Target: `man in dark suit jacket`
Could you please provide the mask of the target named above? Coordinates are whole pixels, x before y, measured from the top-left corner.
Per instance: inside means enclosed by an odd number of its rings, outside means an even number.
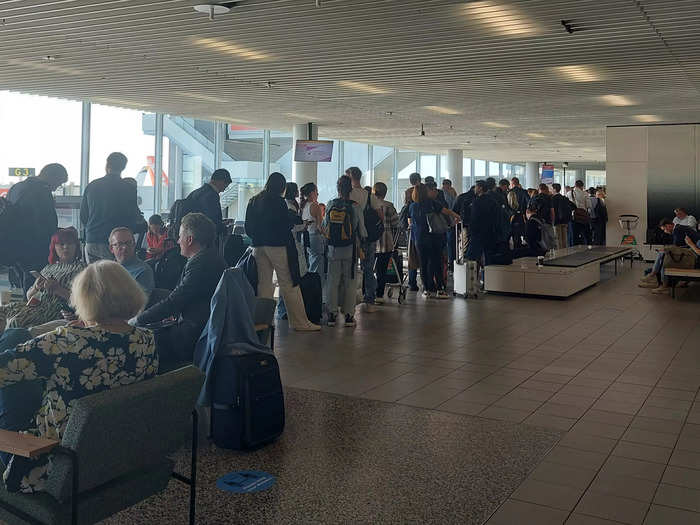
[[[220,200],[220,194],[231,184],[232,180],[230,173],[225,169],[216,169],[212,175],[211,180],[190,193],[187,198],[191,211],[202,213],[208,217],[214,224],[218,234],[225,233],[225,228],[223,222],[221,205]]]
[[[188,260],[177,286],[167,297],[141,313],[136,320],[137,325],[148,325],[176,317],[177,323],[166,328],[155,328],[155,340],[160,359],[160,372],[168,371],[183,363],[192,361],[195,344],[208,320],[210,311],[210,302],[225,268],[226,264],[214,247],[216,232],[213,222],[202,213],[189,213],[182,219],[179,235],[180,252]]]

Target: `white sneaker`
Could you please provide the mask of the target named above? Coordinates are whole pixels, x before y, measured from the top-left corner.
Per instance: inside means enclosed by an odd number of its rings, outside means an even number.
[[[294,327],[294,330],[300,332],[309,332],[320,331],[322,326],[311,323],[310,324],[299,327]]]
[[[651,293],[658,294],[662,294],[671,292],[670,291],[670,287],[664,286],[660,286],[651,290]]]
[[[432,293],[428,291],[425,291],[422,293],[423,297],[427,299],[432,297],[433,295]]]

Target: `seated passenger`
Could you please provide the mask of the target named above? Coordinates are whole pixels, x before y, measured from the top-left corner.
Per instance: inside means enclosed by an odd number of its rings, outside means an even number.
[[[538,212],[536,203],[531,203],[526,210],[527,223],[526,221],[526,239],[527,245],[525,253],[519,253],[519,256],[527,256],[536,257],[546,255],[549,248],[543,234],[543,229],[548,226],[537,216]]]
[[[128,326],[127,321],[142,309],[146,300],[145,295],[137,284],[119,264],[109,261],[100,261],[89,266],[76,277],[72,289],[70,300],[81,320],[34,339],[28,341],[0,353],[0,393],[9,388],[42,385],[40,399],[28,396],[35,404],[31,409],[32,416],[21,425],[6,425],[12,414],[28,410],[28,399],[16,396],[11,404],[7,397],[3,397],[3,426],[49,439],[59,439],[63,436],[72,411],[73,401],[91,394],[154,377],[159,369],[152,332]],[[48,473],[49,457],[45,455],[35,459],[29,459],[0,452],[4,470],[4,479],[7,490],[31,493],[43,490]],[[15,342],[24,334],[25,341],[29,338],[27,330],[13,330]]]
[[[111,231],[109,238],[109,245],[110,251],[114,256],[116,261],[124,267],[131,276],[141,287],[149,298],[155,286],[153,269],[146,263],[137,257],[135,252],[136,246],[134,235],[130,229],[126,227],[118,227]]]
[[[68,301],[71,283],[75,277],[85,266],[82,260],[79,247],[78,232],[73,227],[58,230],[51,238],[50,249],[48,257],[49,264],[42,269],[39,276],[27,292],[27,302],[16,302],[0,307],[0,332],[6,328],[24,328],[63,318],[61,312],[68,309]]]
[[[192,362],[195,343],[199,337],[209,317],[211,300],[226,265],[214,246],[216,235],[216,229],[213,222],[202,213],[189,213],[182,219],[178,241],[181,253],[188,260],[176,288],[164,299],[141,313],[135,323],[142,326],[177,318],[175,325],[156,329],[155,336],[161,364],[161,370],[167,371],[184,362]]]
[[[155,259],[160,259],[167,250],[171,249],[174,245],[173,241],[168,238],[167,230],[164,225],[163,218],[159,215],[154,215],[149,218],[149,228],[146,237],[148,247],[147,251],[146,260]]]

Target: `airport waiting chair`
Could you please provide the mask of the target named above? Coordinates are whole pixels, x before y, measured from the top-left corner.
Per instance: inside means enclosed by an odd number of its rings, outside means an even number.
[[[255,304],[255,312],[254,317],[255,329],[261,343],[267,345],[274,351],[274,338],[275,334],[274,315],[277,303],[274,299],[257,297]]]
[[[188,366],[155,378],[84,397],[76,401],[61,442],[8,431],[0,431],[0,449],[27,457],[33,457],[50,451],[53,455],[53,466],[46,485],[46,492],[35,494],[9,493],[0,487],[0,519],[13,523],[57,525],[71,525],[96,523],[165,489],[172,477],[190,486],[189,524],[194,524],[197,456],[197,416],[194,407],[205,377],[195,366]],[[191,441],[191,471],[189,477],[173,472],[172,454]]]

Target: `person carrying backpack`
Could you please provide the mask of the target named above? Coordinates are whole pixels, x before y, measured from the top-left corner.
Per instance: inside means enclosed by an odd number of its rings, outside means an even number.
[[[33,284],[35,279],[29,272],[41,270],[46,264],[51,238],[57,230],[58,223],[53,193],[69,179],[65,167],[60,164],[50,164],[42,168],[38,176],[28,178],[12,186],[7,197],[7,213],[8,225],[3,220],[0,227],[8,232],[15,231],[13,237],[16,241],[13,246],[3,246],[2,250],[8,255],[8,264],[17,264],[22,272],[22,285],[26,293]],[[11,205],[13,214],[8,213]],[[19,222],[10,224],[10,220]],[[4,217],[4,212],[0,218]]]
[[[551,227],[538,216],[538,211],[535,203],[530,203],[526,213],[528,218],[526,228],[526,239],[528,244],[527,253],[521,254],[524,255],[536,257],[543,256],[551,249],[555,242]]]
[[[337,306],[340,302],[344,316],[344,326],[349,327],[355,326],[354,313],[356,299],[357,279],[356,265],[359,254],[358,249],[359,240],[367,236],[363,221],[360,220],[360,207],[350,199],[353,184],[350,178],[342,175],[337,181],[338,198],[332,200],[327,205],[322,228],[328,239],[328,269],[327,282],[328,326],[334,326],[337,318]]]
[[[576,207],[568,198],[561,194],[561,186],[558,182],[551,185],[553,189],[552,204],[555,213],[554,226],[557,244],[556,249],[563,249],[568,246],[569,226],[572,212]]]
[[[361,247],[365,257],[361,262],[363,272],[364,292],[363,301],[365,305],[365,312],[371,313],[376,311],[375,302],[377,284],[374,269],[376,256],[377,242],[383,233],[384,225],[384,220],[381,202],[377,197],[364,189],[361,184],[362,172],[358,167],[351,167],[346,170],[345,174],[351,178],[352,184],[350,199],[359,204],[360,215],[359,219],[366,234],[362,239]]]

